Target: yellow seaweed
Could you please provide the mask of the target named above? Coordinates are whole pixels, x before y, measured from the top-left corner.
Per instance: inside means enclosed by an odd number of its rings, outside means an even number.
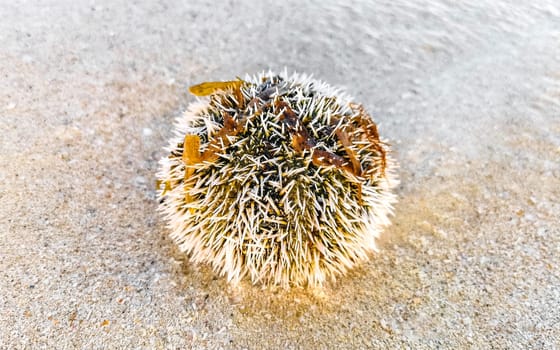
[[[205,82],[189,87],[189,91],[196,96],[206,96],[220,90],[224,90],[231,89],[235,91],[239,90],[241,86],[245,83],[243,80],[233,80],[235,81],[211,82]]]

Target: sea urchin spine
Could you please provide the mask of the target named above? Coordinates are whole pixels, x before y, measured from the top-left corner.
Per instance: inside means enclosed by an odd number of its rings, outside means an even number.
[[[276,75],[271,72],[232,81],[203,83],[190,88],[192,94],[204,97],[194,104],[177,120],[176,133],[167,150],[169,155],[161,160],[158,175],[161,208],[165,215],[173,240],[197,263],[208,263],[231,281],[236,281],[248,275],[253,282],[283,285],[318,285],[345,272],[359,262],[368,258],[368,254],[376,249],[375,241],[384,226],[388,225],[395,197],[391,190],[398,183],[395,173],[396,164],[390,156],[388,144],[380,139],[376,125],[364,109],[338,90],[305,76],[284,74]]]

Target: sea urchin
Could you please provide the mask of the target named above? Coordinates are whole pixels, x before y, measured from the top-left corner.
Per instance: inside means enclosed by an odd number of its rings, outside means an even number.
[[[396,163],[390,158],[388,145],[380,139],[376,125],[364,109],[339,90],[305,76],[269,73],[232,81],[203,83],[190,88],[193,94],[205,97],[192,104],[177,121],[175,135],[167,149],[169,155],[161,160],[158,178],[161,206],[173,239],[196,263],[208,263],[230,281],[237,281],[248,275],[253,282],[283,285],[319,285],[368,258],[368,254],[376,249],[375,241],[383,227],[388,225],[395,197],[391,191],[398,182],[394,173]]]

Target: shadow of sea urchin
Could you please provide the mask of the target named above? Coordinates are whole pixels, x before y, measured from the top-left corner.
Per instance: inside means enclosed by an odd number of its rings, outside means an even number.
[[[247,275],[255,282],[283,285],[319,285],[366,259],[376,248],[375,241],[383,227],[390,223],[388,217],[396,197],[390,192],[398,182],[394,173],[396,165],[389,155],[388,145],[380,140],[375,123],[360,105],[353,103],[349,97],[324,83],[299,75],[274,74],[270,72],[241,80],[200,84],[191,88],[193,94],[205,97],[192,104],[176,124],[176,134],[167,150],[170,154],[161,160],[159,174],[161,208],[165,215],[173,238],[182,251],[189,253],[194,262],[210,263],[212,267],[231,281],[237,281]]]

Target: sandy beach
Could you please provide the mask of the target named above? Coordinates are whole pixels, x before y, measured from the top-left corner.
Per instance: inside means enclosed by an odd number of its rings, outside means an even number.
[[[560,349],[560,18],[560,4],[554,0],[523,2],[498,0],[452,1],[299,1],[184,2],[62,1],[0,3],[0,340],[0,349],[425,349]],[[173,130],[173,121],[195,99],[186,88],[202,81],[230,80],[248,73],[285,69],[306,73],[344,89],[374,115],[382,135],[392,143],[401,181],[393,224],[383,233],[379,251],[371,260],[323,288],[285,290],[251,285],[248,281],[232,286],[206,266],[194,265],[175,247],[157,210],[155,171]]]

